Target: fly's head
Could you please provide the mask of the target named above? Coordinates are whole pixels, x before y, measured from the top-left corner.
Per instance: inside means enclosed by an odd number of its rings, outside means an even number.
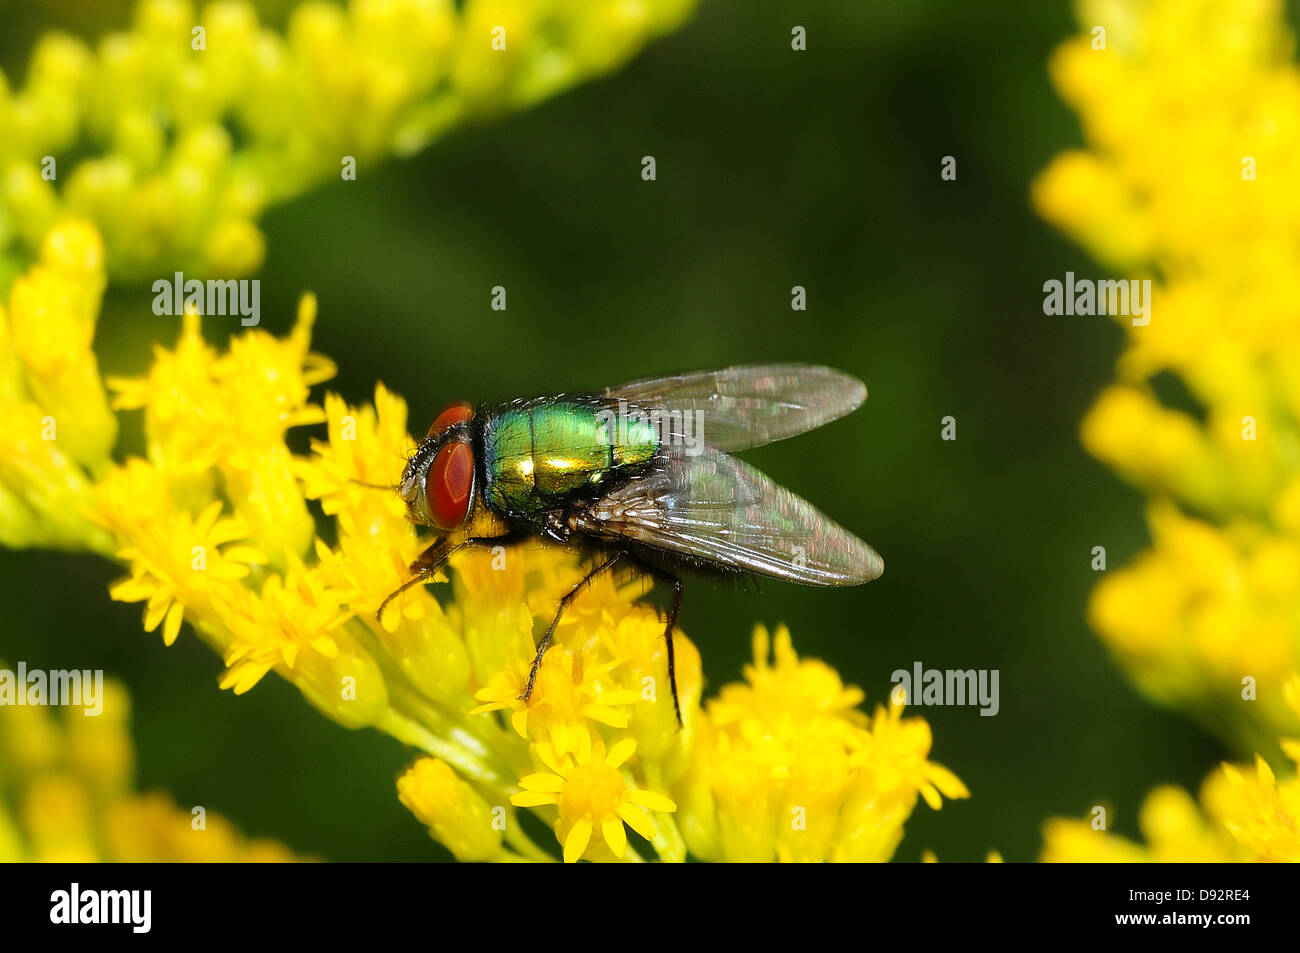
[[[406,504],[409,518],[415,522],[433,526],[444,532],[451,532],[463,526],[472,511],[476,468],[473,448],[470,437],[470,425],[474,415],[473,407],[466,403],[455,403],[443,410],[435,419],[427,435],[405,467],[398,488],[398,493]]]

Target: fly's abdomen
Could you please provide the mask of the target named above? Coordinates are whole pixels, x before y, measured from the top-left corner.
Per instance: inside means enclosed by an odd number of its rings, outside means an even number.
[[[507,409],[490,418],[484,432],[487,500],[500,511],[509,515],[530,515],[554,506],[567,498],[644,469],[659,448],[659,433],[649,420],[620,414],[616,405],[560,398]]]

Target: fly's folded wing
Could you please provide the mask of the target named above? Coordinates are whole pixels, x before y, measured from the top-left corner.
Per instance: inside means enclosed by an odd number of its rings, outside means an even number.
[[[668,443],[680,436],[701,442],[719,450],[735,452],[781,440],[812,430],[853,411],[867,398],[866,386],[855,378],[827,367],[802,364],[774,364],[741,366],[637,381],[607,389],[602,396],[626,402],[639,410],[657,413],[670,423],[663,432]]]
[[[755,468],[711,446],[692,456],[680,447],[662,449],[649,469],[587,505],[575,518],[578,530],[611,539],[628,539],[649,547],[738,570],[816,586],[853,586],[875,579],[883,573],[883,560],[870,546]]]

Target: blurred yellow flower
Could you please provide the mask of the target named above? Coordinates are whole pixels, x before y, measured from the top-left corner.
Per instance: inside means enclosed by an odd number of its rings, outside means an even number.
[[[130,699],[123,685],[107,679],[96,702],[101,712],[90,718],[77,706],[57,710],[35,705],[0,705],[0,862],[234,862],[291,861],[299,859],[284,846],[269,840],[244,838],[226,819],[204,808],[186,811],[162,793],[138,793],[133,790],[134,754],[128,730]]]
[[[255,223],[267,207],[326,182],[366,176],[384,157],[413,154],[456,124],[538,101],[623,63],[654,37],[673,30],[691,13],[695,0],[586,0],[580,4],[562,0],[350,0],[345,5],[313,0],[293,5],[284,34],[261,25],[250,0],[218,0],[200,7],[186,0],[139,0],[131,29],[107,34],[94,44],[60,33],[47,34],[34,48],[24,84],[0,81],[0,292],[55,225],[69,216],[91,219],[105,238],[109,271],[116,277],[151,280],[176,270],[235,278],[261,267],[265,243]]]
[[[1090,34],[1066,42],[1052,58],[1051,74],[1063,97],[1078,111],[1089,146],[1056,158],[1034,183],[1033,198],[1041,214],[1081,242],[1098,260],[1132,278],[1156,276],[1150,324],[1136,327],[1123,318],[1128,343],[1119,361],[1118,381],[1101,393],[1082,424],[1085,448],[1149,494],[1148,520],[1154,545],[1127,567],[1110,569],[1095,588],[1088,611],[1091,623],[1149,697],[1196,714],[1233,745],[1277,753],[1274,738],[1300,727],[1282,699],[1282,685],[1300,666],[1300,304],[1289,288],[1300,265],[1300,78],[1281,0],[1081,0],[1078,15]],[[1185,397],[1171,399],[1166,383],[1177,378],[1185,387]],[[1105,28],[1105,49],[1097,48],[1093,26]]]
[[[1279,780],[1263,757],[1256,756],[1253,767],[1224,764],[1207,778],[1201,789],[1201,809],[1186,791],[1170,786],[1158,788],[1147,797],[1139,817],[1139,827],[1147,842],[1144,846],[1083,821],[1055,819],[1045,824],[1042,860],[1052,862],[1108,861],[1201,862],[1259,861],[1300,862],[1300,778],[1295,775],[1300,763],[1300,740],[1284,739],[1282,743],[1290,761],[1285,779]],[[1287,700],[1294,713],[1300,717],[1300,676],[1291,680],[1286,687]]]
[[[1079,112],[1090,149],[1058,156],[1033,185],[1033,198],[1041,214],[1080,241],[1099,261],[1132,277],[1158,276],[1150,324],[1136,327],[1124,318],[1127,340],[1116,383],[1102,392],[1082,424],[1083,445],[1151,496],[1146,513],[1153,545],[1128,566],[1107,572],[1093,590],[1089,620],[1149,698],[1192,713],[1241,751],[1256,751],[1253,768],[1225,765],[1204,782],[1200,806],[1183,790],[1165,786],[1150,793],[1138,819],[1145,846],[1079,821],[1055,819],[1044,828],[1044,860],[1153,861],[1300,860],[1300,781],[1294,777],[1300,746],[1285,739],[1300,729],[1300,330],[1300,304],[1289,289],[1300,260],[1300,76],[1280,0],[1081,0],[1078,14],[1091,35],[1066,42],[1052,58],[1052,75],[1063,97]],[[1160,395],[1169,379],[1186,385],[1182,406],[1168,407]],[[1268,762],[1287,765],[1283,779],[1276,777]],[[1097,25],[1107,30],[1104,49],[1096,44]]]
[[[85,512],[91,498],[91,477],[108,467],[118,423],[110,410],[91,344],[104,283],[103,246],[93,226],[73,221],[51,232],[42,242],[39,260],[13,284],[6,308],[0,297],[0,542],[13,546],[89,547],[104,553],[110,545],[109,538],[88,525]]]

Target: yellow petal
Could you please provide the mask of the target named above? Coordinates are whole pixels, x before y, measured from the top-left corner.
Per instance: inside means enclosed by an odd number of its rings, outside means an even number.
[[[221,561],[207,570],[208,574],[212,577],[224,581],[232,581],[244,578],[249,575],[249,567],[243,563]]]
[[[920,793],[926,802],[932,809],[937,811],[942,808],[942,799],[938,790],[932,785],[927,782],[923,782],[920,787]]]
[[[937,763],[930,763],[927,768],[927,776],[943,794],[952,799],[970,797],[970,792],[966,786],[951,770]]]
[[[532,807],[558,804],[559,800],[558,795],[536,791],[522,791],[511,796],[511,803],[516,806],[523,807]]]
[[[215,525],[223,506],[222,501],[216,500],[208,504],[200,514],[195,523],[195,529],[198,535],[206,535]]]
[[[612,768],[618,768],[628,760],[637,748],[637,741],[632,738],[625,738],[614,745],[610,750],[606,758],[606,764]]]
[[[653,811],[668,813],[675,812],[677,808],[676,803],[666,796],[654,792],[642,790],[632,790],[628,796],[631,802]]]
[[[1265,760],[1257,754],[1256,761],[1257,776],[1261,784],[1265,787],[1273,787],[1275,783],[1275,777],[1271,769]]]
[[[573,826],[565,840],[563,852],[563,858],[566,863],[573,863],[578,861],[585,851],[589,843],[592,830],[592,821],[585,817],[576,822]]]
[[[554,774],[547,772],[539,772],[528,775],[520,780],[520,786],[526,790],[559,793],[563,791],[564,785],[564,779]]]
[[[144,621],[144,631],[153,632],[163,620],[168,610],[171,600],[170,595],[162,591],[158,591],[150,599],[146,611]]]
[[[642,699],[639,692],[628,690],[616,690],[604,692],[600,695],[599,701],[602,705],[609,706],[628,705],[637,703]]]
[[[220,683],[221,688],[232,688],[235,695],[241,695],[252,689],[270,669],[270,664],[248,662],[230,669],[223,677]]]
[[[627,840],[623,822],[620,818],[613,816],[606,816],[602,821],[602,835],[605,842],[616,857],[622,858],[626,852]]]
[[[618,808],[618,814],[634,831],[647,840],[653,840],[655,833],[653,823],[643,810],[631,803],[625,803]]]
[[[623,728],[627,726],[627,718],[621,713],[611,708],[601,705],[588,704],[581,707],[579,713],[589,719],[610,727]]]
[[[184,616],[184,604],[178,601],[173,603],[167,612],[163,630],[163,637],[165,645],[170,646],[176,641]]]
[[[255,564],[265,564],[269,561],[267,556],[260,550],[252,546],[241,545],[229,547],[221,552],[223,559],[235,562]]]
[[[554,751],[550,745],[540,743],[536,748],[536,753],[545,766],[557,775],[567,778],[573,768],[568,761],[562,762],[557,759]]]
[[[339,653],[338,647],[334,639],[328,636],[321,636],[310,641],[311,647],[326,658],[333,659],[337,657]]]
[[[154,591],[155,587],[144,580],[134,577],[125,577],[114,582],[109,589],[110,598],[115,601],[130,602],[142,601],[150,597]]]

